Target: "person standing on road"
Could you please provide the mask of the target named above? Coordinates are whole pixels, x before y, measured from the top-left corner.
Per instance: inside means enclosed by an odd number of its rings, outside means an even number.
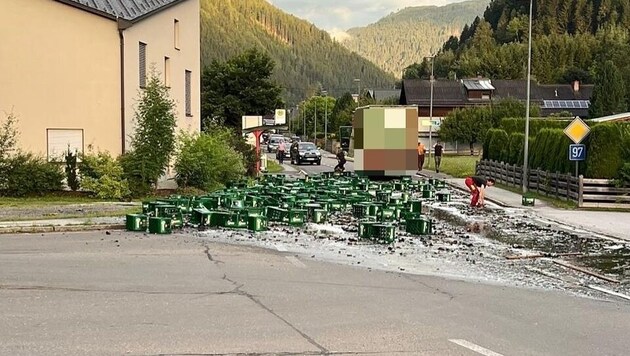
[[[418,156],[418,171],[420,172],[423,168],[425,157],[426,150],[425,146],[422,142],[418,142],[418,148],[417,146]]]
[[[439,170],[441,163],[443,148],[442,144],[439,141],[435,144],[434,149],[434,153],[435,167],[436,173],[439,173]]]
[[[336,156],[338,160],[338,163],[336,167],[335,165],[334,171],[337,172],[342,172],[345,170],[344,166],[346,162],[345,153],[345,151],[340,147],[338,147],[338,151]]]
[[[484,206],[486,201],[484,200],[486,188],[495,184],[495,180],[491,178],[486,178],[479,176],[473,176],[465,178],[465,184],[471,192],[471,207]]]
[[[284,140],[281,140],[278,147],[277,152],[277,158],[280,164],[283,164],[285,153],[285,149],[286,149]]]

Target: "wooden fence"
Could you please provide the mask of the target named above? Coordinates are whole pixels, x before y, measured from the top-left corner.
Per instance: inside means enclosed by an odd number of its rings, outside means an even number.
[[[614,181],[605,179],[592,179],[581,176],[577,177],[569,174],[553,173],[541,170],[529,169],[528,190],[540,194],[558,199],[576,201],[579,207],[590,208],[630,208],[630,188],[621,188],[616,186]],[[476,174],[494,178],[499,183],[509,186],[522,187],[523,171],[522,166],[511,165],[491,160],[482,160],[476,163]]]

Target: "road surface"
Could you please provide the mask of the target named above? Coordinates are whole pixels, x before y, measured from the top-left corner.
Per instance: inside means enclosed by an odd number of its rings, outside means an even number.
[[[241,353],[257,355],[624,355],[630,348],[630,305],[622,303],[569,296],[563,293],[510,287],[399,273],[317,261],[309,257],[280,251],[218,243],[186,235],[154,236],[123,232],[14,235],[0,235],[0,355],[191,355],[235,355]]]

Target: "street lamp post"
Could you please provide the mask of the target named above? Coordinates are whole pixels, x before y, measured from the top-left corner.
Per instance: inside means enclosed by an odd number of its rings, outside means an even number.
[[[314,140],[315,146],[317,143],[316,139],[317,123],[317,100],[315,100],[315,104],[314,119]]]
[[[360,85],[361,79],[359,78],[354,79],[355,83],[356,81],[358,86],[357,101],[357,104],[360,104],[360,99],[361,89]]]
[[[528,161],[529,139],[528,141],[529,133],[530,107],[530,97],[531,63],[531,54],[532,32],[532,28],[533,0],[530,0],[529,17],[529,26],[528,49],[527,83],[526,114],[525,128],[524,149],[524,153],[522,185],[523,194],[527,193],[528,189]]]
[[[430,115],[429,138],[429,145],[428,149],[429,155],[428,154],[429,162],[430,164],[431,160],[431,154],[432,142],[433,110],[433,104],[434,82],[434,56],[435,55],[431,56],[431,65],[430,88]]]
[[[303,118],[302,133],[302,137],[303,135],[305,142],[307,138],[306,133],[306,107],[304,102],[303,109]]]
[[[327,146],[327,133],[328,135],[327,128],[327,92],[328,91],[324,90],[321,92],[324,94],[325,104],[325,116],[324,121],[325,119],[324,128],[325,132],[324,133],[324,150],[326,150]]]

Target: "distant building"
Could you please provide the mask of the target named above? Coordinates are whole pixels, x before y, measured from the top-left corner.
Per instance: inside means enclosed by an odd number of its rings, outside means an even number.
[[[84,151],[88,145],[117,155],[130,148],[129,136],[134,133],[134,116],[136,100],[146,83],[151,65],[155,66],[176,104],[176,117],[178,128],[193,131],[200,130],[200,0],[19,0],[3,2],[0,17],[2,40],[0,44],[0,111],[15,113],[20,133],[18,145],[21,149],[46,155],[49,159],[58,158],[69,146],[73,150]]]
[[[463,79],[458,81],[448,80],[438,80],[434,82],[433,107],[433,116],[444,117],[451,111],[455,109],[483,105],[488,105],[501,99],[510,97],[525,102],[527,98],[527,80],[493,80],[478,78],[476,79]],[[572,84],[538,84],[532,80],[531,85],[530,102],[541,107],[541,116],[546,116],[568,110],[573,116],[587,117],[594,85],[581,85],[577,80]],[[419,115],[428,117],[430,108],[430,80],[413,79],[403,81],[403,85],[400,99],[400,105],[419,105]]]
[[[425,138],[438,132],[442,119],[455,109],[479,106],[485,106],[505,98],[514,98],[525,103],[527,97],[527,80],[492,80],[484,78],[472,78],[474,79],[451,80],[435,80],[433,91],[433,126],[430,125],[431,85],[429,79],[408,79],[403,81],[399,105],[418,105],[419,123],[419,137]],[[541,116],[548,116],[555,113],[568,112],[573,116],[587,117],[593,90],[593,85],[582,85],[577,81],[571,84],[552,84],[544,85],[531,81],[531,87],[530,100],[532,105],[539,105]]]
[[[394,99],[395,101],[399,101],[400,97],[401,91],[400,89],[370,89],[366,91],[367,97],[376,101],[376,102],[380,102],[384,100]]]

